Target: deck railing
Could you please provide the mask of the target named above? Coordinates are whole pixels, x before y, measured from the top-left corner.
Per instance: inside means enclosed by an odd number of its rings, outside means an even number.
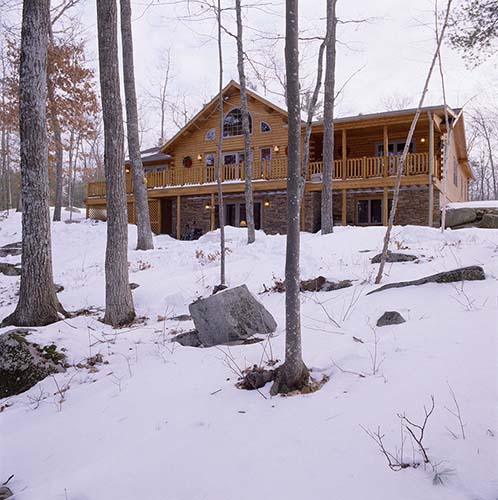
[[[400,156],[389,156],[387,157],[370,157],[348,158],[345,163],[341,160],[334,160],[334,180],[365,179],[395,176],[400,165]],[[146,181],[148,189],[212,184],[216,182],[216,166],[199,166],[197,167],[150,171],[146,173]],[[253,181],[287,179],[287,159],[274,159],[266,161],[254,162],[253,167]],[[429,173],[429,153],[414,153],[408,155],[403,175],[410,176]],[[245,172],[243,163],[234,165],[222,165],[220,174],[222,182],[239,182],[245,180]],[[309,162],[307,169],[306,177],[308,182],[321,182],[321,176],[323,168],[322,162]],[[88,184],[88,197],[105,197],[105,182],[93,182]],[[434,171],[437,176],[439,169],[436,158],[434,158]],[[132,192],[131,182],[127,182],[127,194]]]

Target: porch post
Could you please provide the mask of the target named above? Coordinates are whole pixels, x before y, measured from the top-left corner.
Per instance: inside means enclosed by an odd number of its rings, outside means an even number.
[[[341,222],[344,227],[345,226],[347,225],[347,191],[346,189],[342,189],[342,201]]]
[[[347,177],[347,134],[346,129],[343,129],[342,132],[342,177],[344,181]]]
[[[434,195],[433,177],[434,173],[434,126],[432,114],[429,110],[428,112],[429,124],[429,190],[429,206],[428,223],[429,227],[433,227]]]
[[[213,231],[215,230],[215,198],[214,193],[211,193],[211,200],[210,204],[211,208],[210,217],[210,230]]]
[[[176,219],[177,217],[176,224],[176,235],[177,239],[181,239],[181,196],[177,194],[176,205]]]
[[[383,130],[383,143],[384,155],[383,164],[383,177],[387,177],[388,175],[388,146],[389,142],[388,135],[388,129],[387,125],[384,125]]]

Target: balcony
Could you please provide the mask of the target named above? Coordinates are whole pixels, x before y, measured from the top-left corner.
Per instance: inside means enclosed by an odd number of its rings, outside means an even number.
[[[395,176],[399,168],[400,156],[372,157],[350,158],[345,161],[339,160],[334,160],[334,180],[339,181],[365,181],[365,187],[368,187],[369,180],[387,178]],[[206,167],[195,167],[146,172],[147,189],[161,189],[202,186],[216,183],[216,167],[212,166]],[[276,159],[275,160],[263,161],[253,165],[253,182],[282,181],[287,178],[287,159]],[[408,154],[403,176],[411,177],[429,174],[430,159],[428,152]],[[224,184],[243,182],[245,178],[243,164],[223,165],[221,169],[221,179]],[[307,182],[321,184],[322,162],[309,162],[307,172]],[[87,197],[105,197],[105,182],[90,182],[88,186]],[[127,174],[127,194],[132,193],[131,178]],[[434,160],[434,175],[439,176],[439,165],[436,157]]]

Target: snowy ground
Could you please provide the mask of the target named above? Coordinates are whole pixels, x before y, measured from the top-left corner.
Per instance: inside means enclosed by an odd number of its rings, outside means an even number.
[[[203,349],[185,348],[168,342],[172,332],[189,328],[192,324],[160,319],[187,312],[188,302],[207,294],[217,282],[218,266],[208,258],[218,250],[217,234],[208,234],[198,241],[180,242],[163,235],[155,238],[155,251],[134,251],[135,228],[130,226],[130,280],[141,286],[133,292],[137,313],[148,318],[144,325],[114,332],[95,317],[80,317],[39,329],[31,338],[43,344],[56,343],[74,365],[100,352],[106,362],[95,371],[75,367],[56,377],[58,387],[65,391],[63,403],[51,377],[21,395],[0,401],[0,481],[15,473],[9,485],[16,493],[16,500],[305,500],[497,500],[498,491],[498,231],[473,229],[446,232],[414,226],[395,228],[392,246],[420,256],[420,262],[387,265],[385,282],[405,280],[465,265],[483,265],[488,279],[459,285],[426,285],[366,295],[372,288],[377,267],[368,261],[381,247],[383,228],[337,228],[333,236],[302,234],[302,278],[311,278],[321,274],[330,279],[354,279],[355,287],[335,292],[302,294],[303,345],[305,361],[317,378],[328,373],[330,380],[320,391],[310,395],[270,398],[268,386],[259,393],[235,389],[236,377],[228,365],[236,363],[240,368],[284,357],[284,294],[259,294],[277,278],[284,278],[285,237],[258,234],[255,245],[245,246],[245,230],[228,228],[228,284],[246,283],[276,318],[280,328],[269,342],[244,346]],[[104,271],[105,223],[83,220],[77,224],[53,224],[54,280],[66,288],[58,296],[67,310],[104,305]],[[443,485],[433,485],[433,466],[392,472],[373,441],[362,428],[383,431],[387,450],[394,451],[401,444],[399,412],[420,423],[433,394],[436,408],[428,423],[424,440],[432,463],[442,475]],[[0,319],[14,309],[19,278],[0,276]],[[0,245],[20,240],[20,218],[15,214],[0,223]],[[385,310],[398,310],[407,320],[406,324],[375,329],[376,320]],[[464,426],[465,440],[456,417],[450,387],[455,393]],[[419,456],[405,435],[405,460]]]

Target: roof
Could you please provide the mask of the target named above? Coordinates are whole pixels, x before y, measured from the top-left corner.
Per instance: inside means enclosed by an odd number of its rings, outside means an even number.
[[[141,159],[143,163],[156,162],[167,162],[171,160],[172,156],[168,154],[162,153],[160,145],[155,147],[150,148],[141,151]],[[131,160],[128,157],[125,161],[125,164],[129,164]]]
[[[217,95],[203,107],[191,120],[160,148],[162,152],[167,151],[172,145],[178,139],[190,128],[194,125],[196,121],[204,115],[208,115],[215,111],[218,105],[218,100],[219,94],[215,94]],[[275,111],[287,117],[287,111],[251,90],[247,89],[247,95],[262,103]],[[235,91],[240,93],[240,85],[232,79],[222,90],[222,95],[230,95]]]

